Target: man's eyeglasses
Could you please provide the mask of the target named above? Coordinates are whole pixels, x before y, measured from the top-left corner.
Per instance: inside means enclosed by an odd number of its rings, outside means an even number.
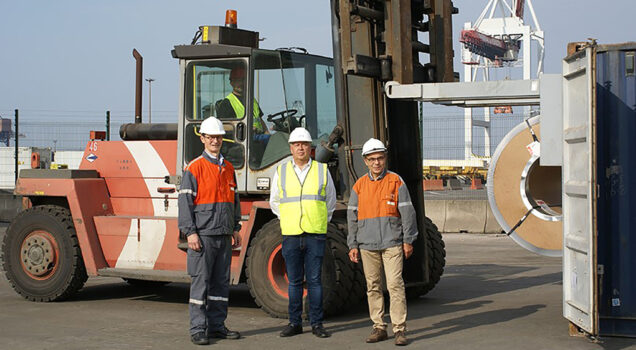
[[[374,158],[369,157],[365,158],[371,163],[378,162],[380,162],[384,161],[386,157],[384,156],[380,156],[378,157],[372,157]]]
[[[207,140],[219,139],[219,140],[223,138],[223,135],[214,135],[202,134],[202,137]]]

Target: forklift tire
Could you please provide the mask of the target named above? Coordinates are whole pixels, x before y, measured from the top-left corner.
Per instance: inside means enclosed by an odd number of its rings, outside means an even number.
[[[327,248],[331,250],[331,255],[327,251],[323,262],[322,278],[323,286],[323,308],[326,315],[336,315],[349,308],[358,305],[366,296],[366,281],[361,264],[355,264],[351,262],[348,255],[349,249],[347,245],[346,231],[339,230],[337,225],[329,224],[328,229],[328,244]]]
[[[14,219],[8,228],[2,244],[2,265],[11,286],[21,295],[28,300],[41,302],[56,301],[67,299],[77,292],[84,284],[87,279],[87,275],[73,222],[69,211],[65,208],[53,205],[46,205],[33,207],[22,212]]]
[[[442,236],[437,227],[428,217],[424,217],[425,221],[424,224],[426,231],[427,244],[426,247],[428,251],[429,267],[429,281],[426,285],[406,288],[406,294],[407,298],[415,298],[426,294],[433,289],[440,279],[444,271],[445,261],[445,245],[443,241]]]
[[[288,318],[288,283],[282,251],[282,238],[279,220],[275,218],[263,226],[258,232],[250,244],[247,254],[246,263],[246,274],[249,290],[257,305],[270,315],[279,318]],[[349,262],[345,235],[335,225],[330,224],[328,228],[328,237],[322,269],[323,306],[326,316],[340,313],[350,306],[354,305],[364,297],[364,279],[361,269]]]

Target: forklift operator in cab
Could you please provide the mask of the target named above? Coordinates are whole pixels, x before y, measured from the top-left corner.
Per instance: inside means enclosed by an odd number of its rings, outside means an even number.
[[[246,72],[244,67],[234,67],[230,73],[230,81],[233,91],[229,94],[224,99],[217,102],[215,107],[219,117],[228,119],[235,118],[242,118],[245,114],[245,84]],[[254,139],[258,141],[268,142],[270,136],[267,127],[262,118],[263,113],[256,99],[254,99],[253,110],[253,123],[252,127],[254,132]]]

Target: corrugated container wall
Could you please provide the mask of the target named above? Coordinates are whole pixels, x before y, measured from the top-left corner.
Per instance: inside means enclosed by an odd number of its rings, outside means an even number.
[[[636,43],[599,46],[596,55],[597,121],[597,177],[599,185],[598,212],[598,228],[599,300],[599,332],[603,335],[636,336],[636,90],[635,61]]]

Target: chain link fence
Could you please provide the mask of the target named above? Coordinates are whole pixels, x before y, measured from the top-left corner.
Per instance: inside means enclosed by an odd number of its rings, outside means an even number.
[[[473,126],[471,130],[467,130],[463,108],[445,107],[424,104],[421,109],[423,160],[423,173],[426,179],[442,180],[443,189],[425,192],[426,198],[436,198],[442,190],[445,196],[456,197],[460,199],[486,199],[484,188],[489,160],[502,138],[515,126],[524,121],[530,113],[527,109],[516,107],[513,114],[491,114],[489,131],[482,127]],[[65,159],[69,157],[68,151],[80,152],[85,149],[91,130],[107,131],[107,120],[106,113],[92,113],[87,116],[60,115],[41,118],[33,112],[20,114],[18,129],[19,146],[46,149],[61,155],[66,152]],[[15,177],[12,165],[16,162],[13,150],[15,146],[15,122],[13,126],[7,135],[6,124],[1,131],[7,138],[8,146],[0,145],[3,150],[0,157],[9,159],[0,159],[4,177]],[[119,129],[122,124],[134,122],[133,113],[113,113],[110,119],[110,140],[120,140]],[[176,112],[153,113],[153,123],[177,122]],[[483,108],[473,110],[472,120],[484,121]],[[4,111],[2,119],[15,119],[9,116]],[[448,191],[454,189],[462,191]]]

